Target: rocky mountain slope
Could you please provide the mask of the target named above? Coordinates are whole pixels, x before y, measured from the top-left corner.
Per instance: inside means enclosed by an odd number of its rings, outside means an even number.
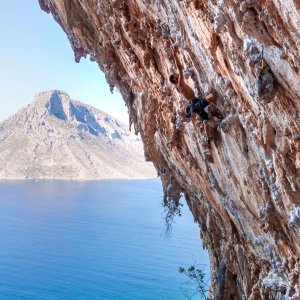
[[[138,137],[128,131],[124,125],[102,111],[77,101],[72,101],[66,93],[57,90],[39,93],[33,103],[22,109],[16,114],[0,124],[0,178],[5,179],[41,178],[56,179],[83,179],[124,178],[143,178],[155,176],[156,172],[151,163],[145,163],[142,142]]]
[[[117,86],[128,106],[131,121],[136,131],[140,132],[145,148],[146,158],[154,162],[163,183],[167,201],[177,201],[180,192],[184,193],[195,219],[199,223],[202,236],[209,251],[211,262],[213,299],[300,299],[300,84],[300,62],[299,58],[300,42],[300,4],[298,0],[83,0],[39,0],[42,9],[51,13],[66,33],[75,54],[76,61],[89,55],[105,73],[111,87]],[[221,125],[210,121],[207,128],[196,115],[189,121],[184,118],[184,104],[173,86],[168,83],[169,74],[175,69],[171,46],[173,40],[179,45],[180,59],[184,63],[186,80],[198,96],[212,92],[215,96],[215,102],[226,118]],[[262,47],[267,66],[262,66],[260,58]]]

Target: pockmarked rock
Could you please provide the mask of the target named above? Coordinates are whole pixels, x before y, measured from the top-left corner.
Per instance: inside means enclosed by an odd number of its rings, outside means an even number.
[[[135,131],[140,132],[145,148],[146,159],[154,162],[168,198],[178,199],[180,192],[184,194],[195,219],[198,223],[210,255],[212,278],[210,299],[300,299],[300,229],[299,225],[300,181],[299,155],[300,149],[300,55],[300,3],[295,0],[227,0],[213,1],[195,0],[191,1],[169,0],[40,0],[41,8],[51,13],[66,33],[75,54],[76,62],[82,57],[87,57],[98,63],[112,89],[116,86],[121,93],[128,108],[130,121]],[[214,103],[223,115],[223,121],[203,121],[195,114],[190,119],[185,118],[185,103],[168,79],[170,74],[177,70],[171,48],[174,43],[178,46],[179,57],[184,67],[185,82],[193,89],[195,94],[203,97],[210,93],[214,94]]]

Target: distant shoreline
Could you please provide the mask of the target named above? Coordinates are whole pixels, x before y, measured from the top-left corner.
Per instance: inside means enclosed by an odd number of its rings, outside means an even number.
[[[136,181],[140,180],[141,181],[153,179],[160,179],[158,178],[160,177],[156,176],[155,177],[151,177],[123,178],[105,178],[89,179],[85,179],[75,178],[71,179],[49,178],[0,178],[0,183],[2,182],[6,182],[11,181],[9,182],[18,181],[29,181],[27,182],[34,181],[55,181],[62,182],[66,181],[71,182],[87,182],[106,181],[120,181],[118,180],[125,181]]]

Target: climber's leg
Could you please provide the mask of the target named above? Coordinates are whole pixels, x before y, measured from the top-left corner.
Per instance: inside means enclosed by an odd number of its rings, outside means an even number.
[[[202,119],[203,120],[209,120],[209,117],[207,113],[203,110],[201,112],[197,112],[197,113]]]
[[[212,103],[206,100],[207,99],[212,99],[213,95],[214,94],[209,94],[207,97],[203,98],[200,99],[200,105],[203,110],[207,107],[208,117],[208,119],[211,119],[213,116],[218,118],[219,119],[223,119],[223,116],[221,111],[217,108],[215,104],[212,104],[215,106],[209,105]]]
[[[217,107],[213,113],[213,115],[217,118],[221,120],[224,118],[222,113]]]
[[[185,114],[186,118],[191,118],[192,110],[192,104],[188,105],[185,109]]]

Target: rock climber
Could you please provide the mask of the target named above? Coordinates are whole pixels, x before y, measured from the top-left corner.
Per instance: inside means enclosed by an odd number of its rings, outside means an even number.
[[[173,50],[173,54],[179,74],[171,74],[169,78],[170,82],[175,85],[177,90],[182,96],[188,104],[185,110],[186,118],[190,118],[192,113],[196,113],[204,120],[209,120],[208,113],[204,109],[210,104],[209,100],[214,97],[211,93],[204,98],[200,97],[196,97],[194,92],[191,87],[186,84],[184,80],[183,67],[180,60],[178,56],[178,49],[177,45],[174,45]]]

